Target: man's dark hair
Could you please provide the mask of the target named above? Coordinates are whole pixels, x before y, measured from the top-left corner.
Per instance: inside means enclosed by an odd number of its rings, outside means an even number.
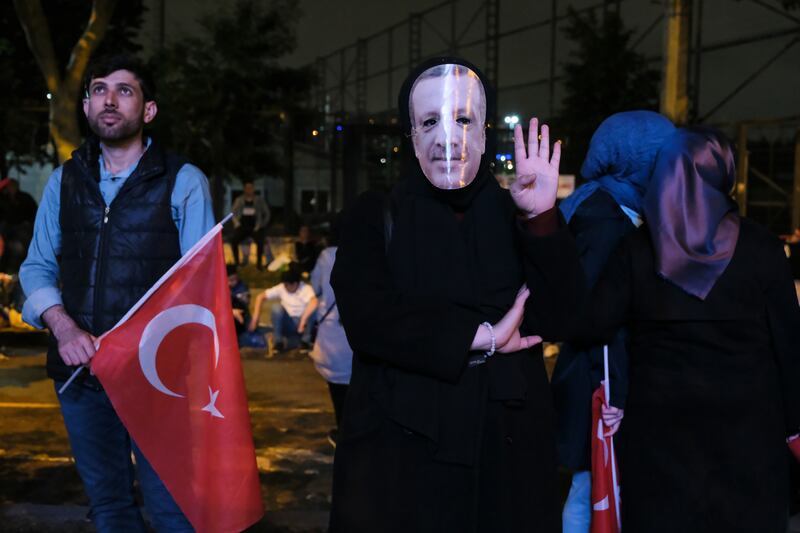
[[[301,272],[298,263],[294,262],[289,265],[287,270],[282,273],[281,277],[281,281],[285,283],[297,283],[301,281]]]
[[[126,70],[132,73],[138,82],[142,91],[145,101],[151,101],[155,100],[156,92],[155,84],[149,70],[141,60],[129,54],[122,53],[116,54],[104,55],[92,60],[87,69],[84,79],[84,86],[85,96],[89,96],[89,89],[93,79],[107,76],[116,71],[122,70]]]
[[[238,275],[239,271],[239,267],[237,265],[229,264],[227,265],[226,266],[226,270],[227,276]]]

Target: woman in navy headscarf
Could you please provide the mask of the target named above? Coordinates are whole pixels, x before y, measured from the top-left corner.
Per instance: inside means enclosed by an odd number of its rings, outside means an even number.
[[[800,313],[787,260],[780,241],[763,227],[740,216],[730,194],[736,179],[732,146],[721,134],[707,128],[678,129],[661,147],[642,206],[646,225],[626,237],[607,265],[594,290],[582,327],[609,340],[623,323],[627,325],[630,360],[629,388],[621,431],[622,530],[632,532],[786,532],[789,503],[789,455],[785,444],[796,447],[800,416]]]
[[[589,285],[593,286],[612,252],[623,238],[641,224],[641,206],[657,153],[664,140],[676,130],[666,117],[651,111],[629,111],[615,114],[606,119],[594,133],[581,173],[587,181],[559,206],[576,240],[581,262]],[[563,344],[552,378],[554,402],[558,415],[557,443],[560,464],[573,472],[572,485],[563,513],[563,533],[588,533],[590,524],[590,445],[592,393],[599,385],[603,375],[603,345],[588,348]],[[627,356],[622,331],[609,346],[612,387],[611,405],[623,409],[627,390]],[[608,415],[620,414],[611,408]]]

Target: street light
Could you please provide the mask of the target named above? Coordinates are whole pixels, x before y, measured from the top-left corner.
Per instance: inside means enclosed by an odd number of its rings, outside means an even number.
[[[517,115],[506,115],[504,118],[504,122],[507,124],[510,129],[513,129],[515,125],[519,123],[519,116]]]

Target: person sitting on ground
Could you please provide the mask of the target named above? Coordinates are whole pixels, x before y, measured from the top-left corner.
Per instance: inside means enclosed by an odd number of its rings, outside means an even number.
[[[252,318],[250,322],[249,331],[253,331],[257,328],[261,307],[265,300],[280,300],[280,305],[272,307],[272,318],[274,346],[277,351],[296,347],[298,340],[305,348],[310,347],[313,316],[318,304],[318,300],[311,286],[301,281],[301,274],[296,264],[292,264],[281,276],[281,283],[265,290],[256,296],[253,308]]]
[[[243,192],[233,203],[232,207],[234,231],[230,241],[236,266],[240,264],[240,253],[239,246],[246,238],[252,238],[255,242],[257,251],[256,266],[260,271],[264,266],[262,262],[264,249],[265,229],[270,219],[270,210],[263,198],[255,194],[255,187],[252,181],[245,181],[243,185]]]
[[[246,283],[239,278],[237,265],[227,265],[227,269],[228,283],[230,291],[234,322],[237,337],[245,332],[250,322],[250,315],[249,311],[250,297],[249,288]]]

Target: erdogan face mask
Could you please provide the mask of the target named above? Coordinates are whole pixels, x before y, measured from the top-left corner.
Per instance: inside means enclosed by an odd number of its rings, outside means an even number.
[[[424,175],[435,187],[446,190],[463,188],[470,184],[476,177],[485,148],[486,99],[484,88],[476,73],[463,65],[443,64],[424,71],[415,81],[410,92],[409,110],[414,151]]]

